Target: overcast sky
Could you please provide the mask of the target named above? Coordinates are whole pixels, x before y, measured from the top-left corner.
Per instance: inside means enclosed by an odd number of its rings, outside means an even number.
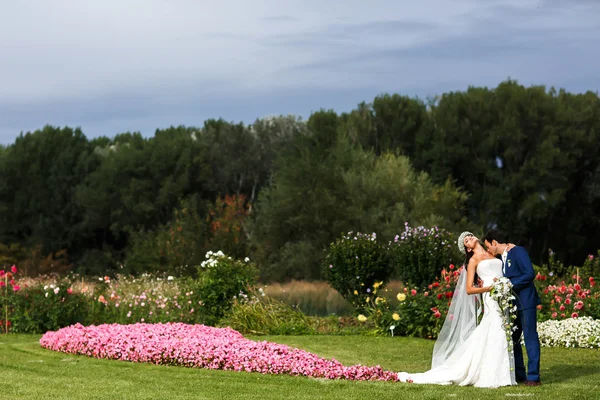
[[[201,126],[205,119],[222,117],[228,120],[248,122],[267,115],[296,114],[304,117],[321,108],[345,111],[386,91],[424,98],[452,90],[465,90],[470,84],[492,87],[510,77],[525,85],[542,84],[575,92],[600,91],[600,0],[219,0],[0,0],[0,144],[12,144],[19,133],[35,130],[46,124],[80,126],[88,137],[138,130],[148,137],[157,129],[179,124]]]

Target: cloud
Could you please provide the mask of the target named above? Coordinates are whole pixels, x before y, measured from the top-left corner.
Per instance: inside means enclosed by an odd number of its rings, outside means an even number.
[[[594,67],[599,63],[600,1],[494,0],[483,2],[475,0],[424,0],[420,3],[344,0],[290,2],[231,0],[210,3],[191,0],[113,0],[77,2],[66,0],[24,0],[4,4],[0,24],[0,45],[0,88],[0,143],[11,143],[19,131],[37,129],[46,124],[81,126],[88,135],[111,135],[127,130],[138,130],[151,135],[156,127],[183,124],[201,125],[204,119],[212,117],[251,122],[257,117],[288,112],[303,115],[323,107],[343,111],[382,92],[398,92],[422,97],[476,85],[493,86],[510,76],[525,84],[548,84],[574,91],[599,90],[600,82]]]

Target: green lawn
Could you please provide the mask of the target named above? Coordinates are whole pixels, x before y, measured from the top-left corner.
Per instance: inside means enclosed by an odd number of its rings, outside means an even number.
[[[378,382],[359,382],[337,381],[284,376],[267,376],[251,373],[200,370],[94,359],[49,351],[41,348],[35,335],[0,336],[0,371],[2,382],[0,399],[263,399],[312,399],[316,398],[339,399],[439,399],[443,398],[488,399],[514,397],[600,399],[600,351],[577,349],[542,349],[542,387],[534,388],[521,386],[497,389],[480,389],[469,387],[448,387]],[[302,348],[328,358],[333,357],[346,364],[380,365],[389,370],[420,371],[428,370],[433,341],[405,338],[384,338],[357,336],[312,336],[259,338]]]

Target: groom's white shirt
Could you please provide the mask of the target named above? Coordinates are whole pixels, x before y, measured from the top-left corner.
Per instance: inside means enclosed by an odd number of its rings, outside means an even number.
[[[504,252],[502,253],[502,257],[503,267],[502,265],[503,270],[503,274],[505,274],[505,270],[507,257],[507,248],[505,248]]]

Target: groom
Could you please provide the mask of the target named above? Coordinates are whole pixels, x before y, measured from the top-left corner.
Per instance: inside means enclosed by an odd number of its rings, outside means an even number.
[[[504,276],[510,279],[516,299],[517,311],[517,318],[515,324],[517,329],[513,334],[515,366],[515,377],[518,382],[523,382],[528,386],[540,386],[540,344],[537,331],[537,305],[541,304],[539,296],[534,285],[535,274],[527,251],[522,247],[507,243],[505,236],[499,231],[492,230],[485,235],[484,242],[489,252],[496,256],[501,254],[502,258]],[[528,369],[526,374],[520,340],[521,334],[523,334],[528,358]]]

